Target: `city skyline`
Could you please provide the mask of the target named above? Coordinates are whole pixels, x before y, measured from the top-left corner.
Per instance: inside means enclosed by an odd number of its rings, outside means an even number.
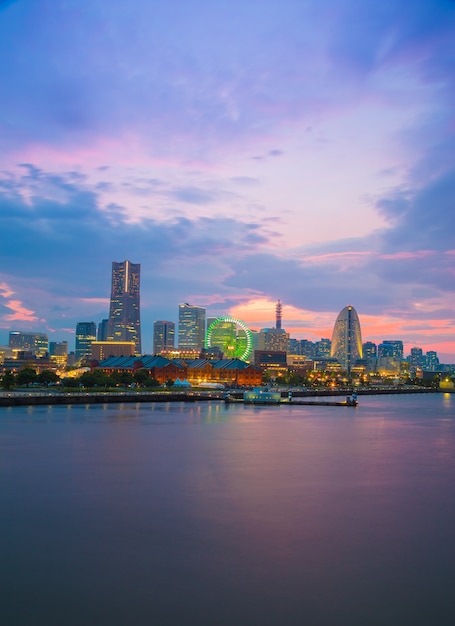
[[[109,310],[109,263],[114,259],[133,258],[141,263],[141,309],[144,353],[152,349],[154,320],[175,320],[179,302],[205,307],[211,316],[231,315],[255,328],[274,327],[276,301],[283,302],[283,327],[293,337],[315,341],[331,335],[337,313],[350,302],[359,313],[364,341],[403,340],[407,351],[414,346],[436,351],[444,363],[455,363],[454,210],[455,185],[453,103],[455,75],[451,55],[455,33],[455,3],[421,0],[408,6],[396,0],[370,6],[357,0],[333,0],[321,5],[285,0],[281,3],[226,3],[189,0],[175,11],[164,3],[134,0],[127,6],[98,0],[85,7],[74,1],[50,3],[0,2],[0,221],[3,236],[0,257],[0,344],[6,345],[9,330],[46,332],[50,341],[67,341],[72,346],[77,322],[105,320]]]
[[[289,346],[290,340],[315,345],[328,344],[327,354],[323,350],[319,355],[335,358],[349,370],[357,359],[368,358],[361,352],[373,348],[376,356],[412,360],[413,354],[438,356],[437,362],[442,364],[437,351],[426,350],[426,347],[409,345],[405,351],[405,345],[401,339],[379,338],[376,343],[369,340],[363,341],[359,316],[352,305],[347,305],[337,316],[330,333],[331,338],[321,337],[315,341],[293,337],[281,326],[283,305],[279,300],[274,309],[280,313],[276,318],[274,327],[250,328],[241,320],[237,320],[229,316],[214,317],[208,316],[205,307],[183,303],[178,306],[178,322],[158,320],[153,322],[153,350],[138,352],[136,343],[136,356],[159,353],[164,350],[199,349],[206,347],[209,328],[215,321],[223,324],[227,320],[242,327],[245,331],[257,333],[257,349],[262,350],[275,350],[293,353]],[[88,355],[87,345],[101,340],[96,334],[97,322],[77,322],[75,333],[75,342],[74,351],[76,359],[81,357],[80,351]],[[14,344],[14,336],[21,336],[20,341],[27,341],[28,336],[46,337],[49,347],[53,342],[47,340],[47,335],[34,332],[10,329],[8,347]],[[115,271],[128,269],[129,261],[121,263],[113,262],[113,284],[119,281],[114,275]],[[139,277],[141,264],[130,264]],[[104,322],[108,326],[109,319],[102,319],[98,327],[98,336],[100,327]],[[180,337],[182,346],[174,344]],[[139,337],[141,334],[141,327],[139,321]],[[63,341],[67,348],[69,342]],[[101,341],[113,341],[107,338]],[[66,354],[72,351],[67,349]]]

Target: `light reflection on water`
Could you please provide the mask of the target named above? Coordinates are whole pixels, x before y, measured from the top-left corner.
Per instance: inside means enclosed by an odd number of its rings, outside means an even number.
[[[21,625],[219,624],[400,625],[452,624],[455,544],[453,540],[455,459],[455,395],[360,397],[359,408],[301,406],[257,407],[217,403],[90,405],[85,406],[12,408],[0,412],[0,486],[2,498],[1,534],[2,624]]]

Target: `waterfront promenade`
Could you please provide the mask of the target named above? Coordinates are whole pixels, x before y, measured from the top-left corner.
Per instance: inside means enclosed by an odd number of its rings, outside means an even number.
[[[144,390],[92,391],[85,390],[75,391],[37,390],[33,389],[27,390],[22,389],[0,392],[0,407],[40,405],[72,405],[147,402],[189,402],[219,400],[224,400],[225,391],[211,390],[154,391]],[[442,393],[439,389],[412,386],[404,387],[391,387],[359,388],[355,390],[358,395],[407,394],[430,393]],[[292,398],[319,398],[345,396],[350,394],[353,390],[334,390],[330,389],[312,390],[300,390],[292,389]],[[241,398],[244,390],[235,390],[230,392],[232,396]],[[281,390],[283,398],[288,396],[289,390]]]

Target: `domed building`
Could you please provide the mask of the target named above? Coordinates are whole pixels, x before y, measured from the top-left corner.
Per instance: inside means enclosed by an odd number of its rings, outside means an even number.
[[[360,323],[356,310],[350,305],[344,308],[339,314],[336,320],[333,331],[331,350],[331,356],[339,361],[341,367],[349,373],[357,360],[362,358],[362,343]]]

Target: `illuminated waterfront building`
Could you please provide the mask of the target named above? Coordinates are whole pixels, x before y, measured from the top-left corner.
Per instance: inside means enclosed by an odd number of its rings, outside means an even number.
[[[158,354],[162,352],[175,349],[175,322],[160,320],[162,321],[155,321],[154,324],[153,347],[154,354]]]
[[[49,356],[50,360],[60,367],[64,367],[67,363],[68,345],[68,341],[64,341],[60,342],[49,342]]]
[[[336,320],[333,330],[331,352],[331,357],[337,359],[343,369],[350,373],[352,367],[358,359],[362,359],[362,344],[360,323],[356,310],[351,306],[346,306],[339,314]]]
[[[80,362],[82,360],[91,358],[91,343],[96,340],[96,324],[93,322],[78,322],[76,328],[76,338],[75,347],[76,361]]]
[[[135,354],[141,354],[140,300],[140,264],[134,264],[127,260],[123,262],[112,262],[112,284],[108,327],[107,340],[111,342],[135,342]]]
[[[187,303],[179,304],[178,340],[178,346],[179,350],[202,350],[205,341],[206,319],[206,308],[191,305]]]
[[[48,353],[48,338],[47,334],[39,333],[16,331],[10,331],[9,336],[9,347],[16,351],[30,351],[34,356],[43,357]]]
[[[135,356],[136,345],[134,341],[129,342],[127,341],[93,341],[91,345],[91,356],[92,360],[100,362],[111,357],[128,357]]]

